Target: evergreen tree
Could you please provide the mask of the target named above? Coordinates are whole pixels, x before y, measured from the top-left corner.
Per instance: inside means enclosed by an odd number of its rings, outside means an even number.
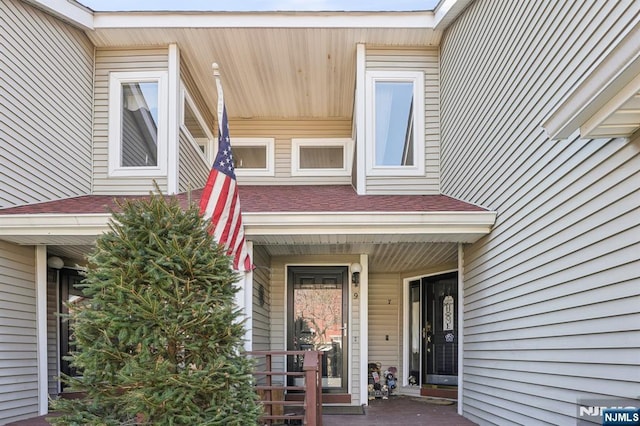
[[[89,268],[81,286],[87,298],[84,305],[69,307],[77,349],[69,359],[81,373],[81,377],[63,377],[72,390],[83,391],[86,397],[76,400],[56,400],[54,410],[63,412],[62,416],[51,420],[54,424],[75,425],[113,425],[136,424],[171,425],[255,425],[262,412],[253,385],[251,361],[241,354],[244,330],[239,318],[240,312],[234,304],[236,274],[232,271],[230,259],[207,231],[207,225],[194,205],[184,211],[175,199],[159,195],[120,204],[121,212],[114,212],[109,232],[99,237],[93,252],[89,257]]]

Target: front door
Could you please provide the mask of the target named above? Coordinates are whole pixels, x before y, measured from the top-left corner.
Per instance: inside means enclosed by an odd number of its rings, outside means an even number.
[[[335,267],[297,266],[288,268],[288,324],[287,349],[296,351],[305,350],[314,350],[323,352],[322,363],[322,373],[323,391],[329,393],[347,393],[347,363],[344,358],[347,353],[348,331],[347,323],[348,267]],[[301,357],[288,357],[288,371],[302,371]],[[290,385],[296,384],[292,377]]]
[[[458,331],[457,308],[458,297],[457,288],[458,283],[457,272],[447,274],[425,277],[410,282],[409,295],[409,384],[457,385],[458,355]]]

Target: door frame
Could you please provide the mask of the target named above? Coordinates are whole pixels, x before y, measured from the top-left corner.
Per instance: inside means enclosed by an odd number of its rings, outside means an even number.
[[[343,383],[340,389],[325,391],[324,389],[323,394],[351,394],[351,348],[350,341],[352,337],[352,326],[351,289],[350,264],[328,263],[324,264],[303,263],[299,264],[285,264],[285,288],[284,337],[285,348],[289,351],[290,333],[290,316],[293,305],[291,298],[292,290],[290,280],[291,268],[324,270],[331,269],[340,270],[343,274],[344,280],[342,290],[342,319],[347,325],[347,332],[346,338],[343,334],[343,356],[342,365]],[[285,359],[285,368],[288,368],[288,364]]]
[[[403,279],[403,344],[402,355],[403,367],[401,384],[405,387],[409,386],[408,380],[409,370],[409,357],[410,339],[409,330],[410,320],[409,316],[410,294],[410,282],[429,277],[437,276],[457,272],[458,274],[458,282],[460,283],[461,270],[457,269],[446,269],[441,271],[408,277]],[[458,284],[458,299],[454,305],[457,310],[456,314],[458,317],[458,328],[456,331],[456,340],[462,343],[462,331],[463,325],[460,310],[462,298],[462,292]],[[421,344],[420,360],[420,377],[418,387],[422,388],[423,364],[423,359],[422,346]],[[458,387],[461,387],[462,370],[459,362],[458,377]],[[462,345],[458,345],[458,359],[460,360]],[[422,321],[422,313],[421,315],[421,323]]]

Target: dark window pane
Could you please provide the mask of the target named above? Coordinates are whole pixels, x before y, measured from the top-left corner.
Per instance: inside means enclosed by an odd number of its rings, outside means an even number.
[[[302,169],[341,169],[344,167],[343,156],[344,154],[342,146],[329,146],[325,147],[313,146],[301,146],[299,149],[299,167]]]

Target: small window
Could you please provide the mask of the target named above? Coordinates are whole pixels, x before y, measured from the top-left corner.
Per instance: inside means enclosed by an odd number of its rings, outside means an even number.
[[[152,176],[166,173],[167,119],[167,72],[119,72],[110,74],[109,89],[109,175],[114,176]]]
[[[182,129],[190,135],[193,143],[197,145],[207,162],[210,163],[214,160],[213,155],[214,148],[213,144],[214,138],[212,134],[206,125],[205,121],[195,103],[186,88],[182,86],[183,109],[182,120]]]
[[[292,139],[292,176],[345,176],[350,175],[353,155],[353,140],[345,138],[332,138],[328,139]]]
[[[238,176],[274,176],[274,146],[275,140],[272,138],[232,138],[231,143],[234,161],[235,171]]]
[[[393,72],[371,71],[367,73],[367,102],[366,109],[367,131],[367,171],[369,175],[424,175],[424,78],[422,72]]]

